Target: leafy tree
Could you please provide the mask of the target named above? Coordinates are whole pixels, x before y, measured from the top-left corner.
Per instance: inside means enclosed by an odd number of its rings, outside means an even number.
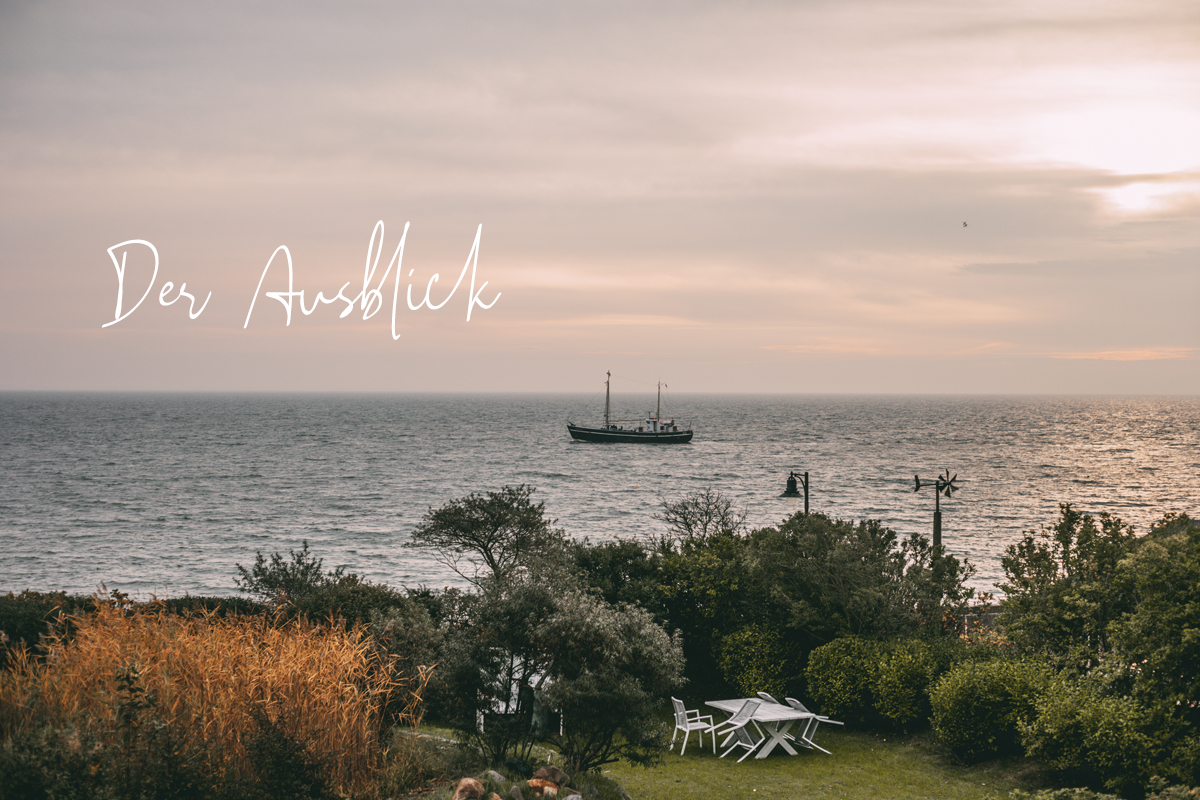
[[[1110,624],[1108,630],[1115,652],[1114,662],[1129,666],[1133,679],[1131,688],[1143,699],[1166,702],[1187,710],[1192,721],[1200,724],[1200,713],[1194,708],[1200,696],[1200,523],[1183,516],[1169,516],[1156,525],[1137,552],[1119,565],[1116,591],[1132,596],[1134,608]]]
[[[1154,526],[1133,555],[1119,563],[1114,591],[1132,597],[1133,608],[1107,626],[1113,652],[1103,665],[1110,694],[1124,696],[1154,711],[1159,722],[1153,729],[1156,749],[1162,754],[1153,771],[1194,786],[1200,782],[1200,633],[1200,523],[1184,515],[1169,515]]]
[[[342,575],[335,581],[327,582],[295,600],[293,604],[296,613],[305,615],[312,619],[335,617],[340,618],[348,625],[370,623],[373,612],[386,613],[394,609],[406,609],[415,603],[404,592],[383,584],[376,584],[362,579],[355,573]]]
[[[917,533],[904,540],[877,520],[843,521],[818,513],[797,513],[777,528],[760,529],[751,535],[749,557],[757,583],[776,601],[788,609],[790,626],[819,645],[845,635],[887,637],[918,632],[934,636],[953,634],[973,591],[965,584],[974,568],[946,554],[936,558],[928,539]]]
[[[681,685],[684,657],[678,636],[670,637],[645,610],[627,606],[614,606],[582,591],[568,591],[557,597],[556,610],[537,627],[536,637],[547,655],[545,666],[546,681],[540,701],[563,714],[563,730],[549,736],[562,755],[568,772],[587,772],[621,759],[637,764],[652,764],[660,757],[665,741],[666,728],[657,720],[655,712],[665,696]]]
[[[660,588],[663,554],[656,549],[634,540],[613,541],[596,544],[584,540],[571,543],[569,550],[571,562],[579,579],[596,591],[609,603],[624,603],[641,607],[649,611],[660,621],[665,621],[666,613]]]
[[[719,534],[741,534],[745,532],[745,524],[748,514],[747,510],[735,508],[732,500],[716,490],[706,488],[700,491],[692,492],[677,500],[662,500],[660,510],[654,518],[666,524],[669,532],[664,541],[677,543],[695,540],[707,540]]]
[[[517,574],[510,580],[482,579],[479,593],[457,595],[453,612],[446,617],[440,672],[445,694],[430,696],[431,710],[445,717],[458,731],[462,739],[478,745],[492,763],[501,763],[510,753],[526,760],[533,745],[532,693],[543,686],[547,657],[536,634],[540,625],[557,610],[557,588],[565,582],[543,574],[535,581],[527,574]]]
[[[640,764],[653,761],[664,742],[655,711],[662,698],[682,681],[683,657],[678,637],[668,636],[647,611],[627,606],[613,606],[586,592],[564,588],[566,575],[551,571],[518,575],[507,581],[484,580],[480,593],[470,596],[461,627],[447,631],[442,664],[446,695],[441,705],[463,738],[481,746],[490,761],[498,763],[511,753],[526,759],[536,738],[548,738],[562,753],[568,771],[586,771],[621,758]],[[562,732],[535,715],[535,704],[544,714],[552,709],[564,718]]]
[[[1158,774],[1191,784],[1200,781],[1200,643],[1200,526],[1185,515],[1167,515],[1141,539],[1117,518],[1103,513],[1094,518],[1063,504],[1058,522],[1038,537],[1029,535],[1008,550],[1002,562],[1009,581],[999,587],[1008,593],[1001,620],[1011,640],[1028,652],[1038,654],[1061,669],[1052,688],[1039,701],[1037,718],[1026,727],[1026,750],[1058,767],[1131,796],[1140,795],[1147,775]]]
[[[562,549],[565,538],[563,532],[552,527],[554,521],[545,518],[544,504],[531,501],[534,487],[521,485],[479,495],[474,493],[452,501],[438,509],[430,509],[414,530],[408,546],[432,547],[437,551],[439,559],[456,573],[477,586],[487,576],[504,580],[518,567],[527,566],[530,561]],[[481,572],[480,561],[487,570]]]
[[[1139,542],[1131,528],[1111,514],[1103,513],[1094,518],[1062,503],[1058,522],[1036,535],[1028,534],[1019,542],[1008,547],[1001,561],[1007,580],[998,587],[1006,594],[1000,623],[1018,649],[1044,657],[1061,666],[1085,669],[1096,663],[1109,649],[1108,626],[1132,606],[1133,596],[1116,583],[1119,562],[1133,551]]]
[[[233,579],[239,589],[266,603],[294,602],[310,595],[318,589],[335,584],[343,578],[344,567],[326,572],[322,571],[323,560],[312,555],[309,550],[308,542],[304,539],[301,551],[289,551],[289,561],[277,552],[272,554],[269,564],[261,552],[257,552],[255,563],[249,570],[240,564],[235,565],[240,577]]]
[[[750,580],[746,552],[749,540],[728,530],[704,538],[696,537],[680,540],[679,550],[669,550],[662,555],[659,588],[668,627],[681,630],[686,659],[686,675],[691,691],[703,694],[718,694],[730,691],[718,662],[721,643],[725,636],[752,622],[769,622],[772,616],[765,600]]]

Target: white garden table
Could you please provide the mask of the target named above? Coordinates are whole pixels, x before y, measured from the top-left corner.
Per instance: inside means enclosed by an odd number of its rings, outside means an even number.
[[[813,720],[817,716],[810,712],[804,712],[782,704],[762,702],[751,717],[751,721],[759,724],[767,738],[759,748],[755,755],[756,759],[765,759],[777,744],[792,755],[798,754],[786,738],[791,729],[798,720]],[[705,705],[712,707],[731,715],[740,710],[747,699],[731,699],[729,700],[706,701]]]

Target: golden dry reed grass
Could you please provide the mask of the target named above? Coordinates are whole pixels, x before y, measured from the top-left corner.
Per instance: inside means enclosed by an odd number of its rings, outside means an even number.
[[[113,741],[118,701],[117,673],[134,666],[146,694],[156,695],[156,716],[187,746],[204,745],[216,781],[228,774],[249,775],[247,740],[257,727],[251,710],[257,709],[294,740],[308,745],[310,756],[328,765],[331,782],[344,791],[355,791],[369,782],[380,762],[382,714],[389,699],[401,692],[408,722],[415,725],[427,671],[418,669],[417,685],[407,686],[397,676],[395,659],[381,652],[362,628],[314,624],[302,619],[276,623],[262,617],[175,616],[153,605],[130,611],[105,603],[97,613],[71,616],[73,635],[51,637],[44,660],[21,651],[0,679],[0,727],[7,735],[39,725],[84,727]]]

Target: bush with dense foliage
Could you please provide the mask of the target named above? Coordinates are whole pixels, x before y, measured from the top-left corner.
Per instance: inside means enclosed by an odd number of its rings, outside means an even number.
[[[901,728],[924,723],[930,715],[929,695],[932,684],[950,667],[948,648],[937,648],[926,640],[910,639],[893,642],[881,656],[872,689],[876,711],[880,717]]]
[[[1028,755],[1042,759],[1051,766],[1086,783],[1100,783],[1107,789],[1123,794],[1136,793],[1146,786],[1154,764],[1162,755],[1155,752],[1161,745],[1161,728],[1167,720],[1129,697],[1105,692],[1103,686],[1092,675],[1080,679],[1062,672],[1046,689],[1037,701],[1034,716],[1020,725],[1023,742]]]
[[[290,551],[287,560],[277,551],[268,561],[260,551],[256,553],[255,563],[249,568],[236,564],[239,576],[234,579],[238,588],[264,604],[280,606],[309,596],[317,590],[337,583],[343,577],[344,568],[340,567],[334,570],[323,571],[323,559],[315,557],[309,550],[308,542],[304,539],[301,551]]]
[[[1194,632],[1200,628],[1200,525],[1185,515],[1167,515],[1141,538],[1117,518],[1103,513],[1094,518],[1063,504],[1057,524],[1035,537],[1031,534],[1007,550],[1003,563],[1007,578],[1001,623],[1013,644],[1024,654],[1043,659],[1062,672],[1041,703],[1027,734],[1028,752],[1065,771],[1132,796],[1139,795],[1147,776],[1156,773],[1187,784],[1200,781],[1200,645]]]
[[[667,620],[661,574],[663,553],[658,549],[636,540],[624,540],[594,543],[584,539],[570,544],[569,558],[578,581],[596,591],[606,601],[613,604],[621,603],[638,606],[650,612],[661,622]]]
[[[46,592],[24,591],[19,594],[10,593],[0,598],[0,669],[7,664],[10,654],[24,647],[35,648],[41,637],[50,633],[57,618],[83,610],[96,608],[95,598],[67,594],[63,592]]]
[[[752,622],[772,623],[776,617],[770,604],[752,588],[746,556],[747,538],[725,531],[706,539],[684,539],[679,549],[664,552],[661,562],[659,591],[662,597],[667,627],[681,631],[686,661],[686,676],[690,690],[701,695],[722,696],[731,691],[718,662],[721,640],[727,635]]]
[[[796,513],[777,528],[766,528],[752,532],[749,559],[754,568],[754,577],[764,593],[785,607],[792,628],[821,644],[845,635],[884,638],[916,634],[933,637],[955,634],[973,592],[965,583],[974,569],[948,554],[935,554],[928,540],[918,533],[904,538],[875,520],[845,521],[818,514]]]
[[[613,606],[596,597],[580,591],[566,591],[557,598],[555,611],[537,628],[536,635],[547,655],[541,703],[561,713],[563,724],[560,731],[549,730],[548,741],[559,749],[565,770],[572,773],[588,772],[619,759],[636,764],[654,764],[661,756],[668,733],[655,714],[665,698],[682,683],[683,655],[678,637],[671,637],[644,610],[626,606]]]
[[[447,631],[441,669],[445,695],[439,699],[438,710],[454,724],[462,737],[481,746],[492,763],[501,763],[509,754],[526,759],[536,739],[556,745],[570,771],[584,771],[619,758],[639,762],[653,761],[661,752],[664,732],[654,712],[682,681],[683,657],[679,639],[668,635],[647,611],[633,607],[614,606],[589,593],[567,587],[565,575],[546,564],[536,575],[514,576],[505,582],[484,582],[480,593],[471,597],[453,629]],[[552,711],[563,719],[561,727],[547,716]]]
[[[636,544],[607,545],[574,555],[582,577],[610,599],[631,599],[642,604],[670,628],[682,631],[689,689],[699,695],[719,696],[732,692],[744,693],[754,680],[768,680],[773,693],[811,696],[805,677],[809,652],[845,635],[884,639],[900,636],[936,639],[954,636],[973,591],[965,585],[973,568],[949,555],[936,553],[924,536],[902,537],[873,519],[856,522],[833,519],[822,514],[795,514],[776,527],[745,531],[744,516],[719,492],[705,491],[667,502],[658,518],[668,525],[667,533],[635,554]],[[773,631],[779,636],[753,641],[750,630]],[[602,567],[598,574],[588,572],[593,565]]]
[[[927,639],[914,638],[883,641],[846,637],[816,649],[810,655],[808,669],[809,694],[823,713],[856,721],[861,724],[877,724],[906,729],[925,725],[930,715],[930,694],[933,684],[958,661],[978,659],[977,648],[953,638]]]
[[[1132,607],[1133,597],[1116,583],[1118,564],[1140,544],[1131,527],[1106,512],[1094,517],[1062,503],[1058,522],[1036,535],[1030,534],[1008,548],[1001,561],[1007,580],[998,586],[1005,594],[1000,622],[1008,637],[1022,652],[1040,657],[1059,667],[1087,669],[1109,650],[1109,625]]]
[[[953,667],[935,683],[930,693],[931,723],[940,741],[962,760],[970,762],[1018,750],[1020,723],[1027,723],[1033,716],[1036,701],[1048,680],[1045,666],[1035,661],[1027,660],[1000,659],[991,661],[962,661]]]
[[[853,637],[845,637],[818,648],[810,654],[807,670],[809,696],[813,699],[821,713],[835,718],[865,722],[873,718],[874,700],[873,689],[884,648],[880,642]]]
[[[724,637],[720,642],[718,660],[723,676],[741,697],[752,697],[758,690],[782,697],[799,681],[790,673],[800,661],[795,646],[775,628],[760,624],[749,624]]]

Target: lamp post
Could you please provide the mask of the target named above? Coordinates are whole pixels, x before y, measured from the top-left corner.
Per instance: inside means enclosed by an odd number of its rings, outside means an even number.
[[[803,488],[804,506],[804,512],[806,516],[809,512],[809,472],[804,472],[802,477],[798,476],[794,471],[789,473],[785,490],[781,496],[788,498],[788,502],[789,508],[794,507],[800,494],[798,483],[802,483]]]
[[[949,499],[954,491],[960,488],[955,485],[956,475],[950,476],[948,468],[943,475],[939,475],[934,482],[928,481],[922,482],[918,475],[914,475],[915,488],[914,493],[922,488],[932,486],[935,490],[935,508],[933,526],[933,544],[935,555],[939,553],[941,546],[942,523],[940,507],[940,497],[943,493]]]

